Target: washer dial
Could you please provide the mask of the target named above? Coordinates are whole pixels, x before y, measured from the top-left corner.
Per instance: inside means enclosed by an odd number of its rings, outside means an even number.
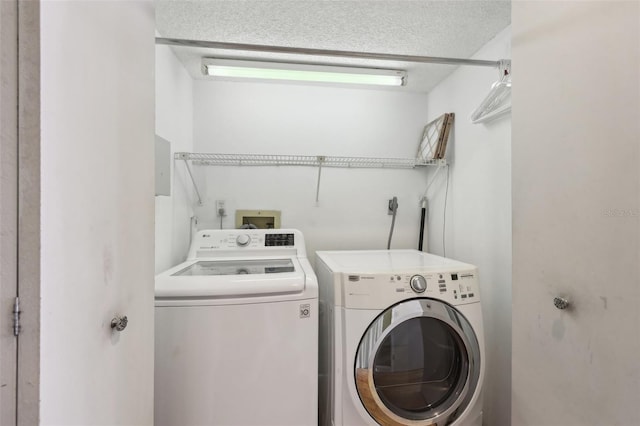
[[[245,234],[241,234],[237,236],[236,240],[236,244],[241,247],[248,246],[251,241],[251,239],[249,235]]]

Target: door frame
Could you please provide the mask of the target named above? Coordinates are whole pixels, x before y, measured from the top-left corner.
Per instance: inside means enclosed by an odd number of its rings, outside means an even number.
[[[1,281],[0,292],[2,303],[2,355],[1,372],[2,384],[11,389],[1,400],[2,424],[24,426],[39,424],[40,374],[40,42],[40,1],[20,0],[5,0],[0,3],[0,29],[2,92],[0,158],[2,162],[0,169],[2,202],[0,206],[0,228],[2,235],[0,250]],[[20,301],[20,325],[18,337],[14,337],[14,301],[17,296]]]
[[[18,243],[18,104],[18,0],[0,1],[0,236],[0,350],[0,424],[15,425],[17,414],[17,340],[14,335],[13,318],[14,301],[17,295]]]
[[[17,411],[17,426],[39,425],[40,385],[40,302],[41,264],[40,249],[41,243],[40,220],[41,211],[40,146],[40,1],[26,0],[18,0],[18,120],[18,196],[18,291],[22,313],[22,330],[18,338]]]

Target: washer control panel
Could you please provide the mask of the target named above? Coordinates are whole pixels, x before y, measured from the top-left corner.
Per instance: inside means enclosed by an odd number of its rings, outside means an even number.
[[[190,249],[188,258],[197,258],[217,256],[223,251],[228,252],[244,251],[248,250],[255,251],[268,251],[288,249],[294,250],[298,253],[306,254],[303,236],[299,231],[291,229],[234,229],[232,230],[204,230],[200,231],[195,235]]]

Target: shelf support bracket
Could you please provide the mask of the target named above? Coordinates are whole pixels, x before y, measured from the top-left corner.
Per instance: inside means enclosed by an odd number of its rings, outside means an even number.
[[[317,157],[318,165],[318,175],[317,179],[316,198],[316,205],[318,205],[319,201],[319,193],[320,189],[321,177],[322,165],[325,160],[325,156],[319,156]]]
[[[200,206],[204,205],[199,191],[190,166],[188,162],[189,158],[188,153],[179,153],[179,158],[183,160],[194,187],[194,189],[198,199],[198,205]]]

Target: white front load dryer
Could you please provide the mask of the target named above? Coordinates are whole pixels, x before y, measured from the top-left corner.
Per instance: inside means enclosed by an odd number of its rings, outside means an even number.
[[[485,367],[483,325],[476,267],[471,265],[414,250],[382,250],[378,251],[319,251],[316,268],[320,292],[319,412],[321,425],[346,426],[370,425],[461,426],[482,426],[482,387]]]

